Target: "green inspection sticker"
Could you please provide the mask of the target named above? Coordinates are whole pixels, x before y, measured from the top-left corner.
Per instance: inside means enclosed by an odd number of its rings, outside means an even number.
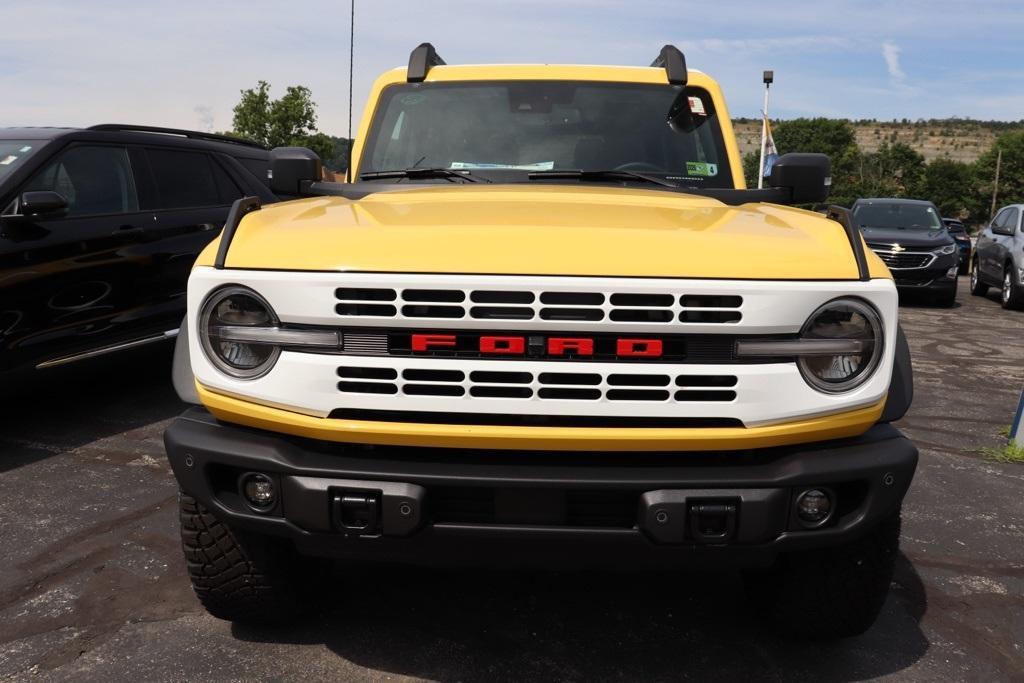
[[[687,162],[687,173],[692,176],[717,176],[717,164],[702,162]]]

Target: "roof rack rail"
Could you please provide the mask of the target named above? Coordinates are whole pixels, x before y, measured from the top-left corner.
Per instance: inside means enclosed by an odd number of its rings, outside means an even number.
[[[224,135],[179,129],[141,125],[119,124],[100,124],[88,127],[88,130],[103,131],[138,132],[180,136],[192,139],[229,143],[262,149],[268,149],[263,145],[251,140]]]
[[[685,57],[681,51],[673,45],[664,45],[657,58],[651,63],[650,67],[664,68],[670,84],[685,86],[688,81],[688,74]]]
[[[407,72],[407,82],[414,83],[424,82],[430,69],[435,66],[445,65],[446,63],[437,53],[433,45],[425,41],[417,47],[411,52]]]

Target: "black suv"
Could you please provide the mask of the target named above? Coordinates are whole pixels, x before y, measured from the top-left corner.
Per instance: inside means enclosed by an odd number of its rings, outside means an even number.
[[[195,257],[221,230],[233,200],[250,194],[266,202],[276,201],[267,184],[269,152],[261,146],[244,140],[179,130],[109,124],[85,129],[29,128],[0,129],[0,372],[54,366],[174,337],[185,312],[186,283]]]
[[[944,224],[937,208],[931,202],[906,199],[873,199],[859,199],[853,204],[852,211],[855,223],[859,226],[867,244],[886,264],[892,272],[897,288],[902,292],[912,291],[926,293],[945,306],[952,306],[956,299],[959,264],[959,248]]]

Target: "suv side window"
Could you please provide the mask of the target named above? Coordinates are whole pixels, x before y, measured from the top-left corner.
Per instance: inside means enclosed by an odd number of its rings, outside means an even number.
[[[1016,229],[1018,220],[1018,209],[1014,208],[1007,208],[1004,215],[1001,223],[1002,231],[1005,234],[1012,235]]]
[[[167,209],[195,208],[226,205],[242,196],[242,192],[224,170],[207,153],[151,148],[146,150],[160,199],[159,208]]]
[[[110,146],[76,145],[63,152],[26,185],[24,191],[53,191],[62,195],[68,203],[67,217],[74,217],[138,212],[139,208],[135,183],[126,148]]]

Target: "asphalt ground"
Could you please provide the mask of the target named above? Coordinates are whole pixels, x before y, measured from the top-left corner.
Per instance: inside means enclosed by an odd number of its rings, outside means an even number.
[[[902,551],[889,599],[877,624],[862,637],[825,645],[785,639],[761,624],[746,610],[738,577],[730,574],[626,574],[427,571],[404,568],[337,568],[318,610],[303,622],[267,629],[236,626],[208,617],[196,601],[185,576],[176,522],[176,487],[162,452],[161,432],[181,408],[168,381],[170,349],[158,349],[99,364],[47,374],[25,386],[5,387],[0,442],[0,680],[398,680],[759,680],[1024,680],[1024,465],[992,463],[977,453],[980,447],[998,445],[1024,383],[1024,313],[1002,311],[994,298],[970,298],[963,278],[958,306],[949,310],[909,304],[900,311],[914,357],[917,399],[901,425],[922,449],[920,467],[904,507]]]

